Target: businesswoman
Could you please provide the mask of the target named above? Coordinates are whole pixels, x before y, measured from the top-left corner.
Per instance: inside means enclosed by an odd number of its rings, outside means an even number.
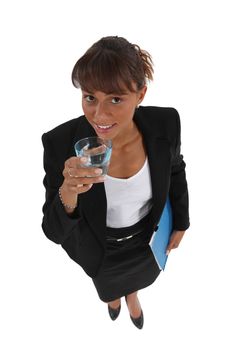
[[[75,65],[72,72],[72,81],[74,86],[81,89],[84,115],[66,122],[43,134],[45,176],[43,181],[46,191],[46,200],[43,206],[43,216],[42,227],[46,236],[55,243],[60,244],[70,257],[83,268],[87,275],[91,277],[100,299],[108,304],[109,315],[114,320],[118,317],[121,307],[121,297],[125,298],[129,311],[130,318],[136,327],[142,328],[144,319],[143,312],[137,294],[139,290],[152,284],[160,274],[160,269],[154,257],[149,244],[153,232],[157,230],[159,220],[169,195],[173,213],[173,228],[167,250],[176,249],[189,225],[188,192],[185,170],[186,165],[180,152],[180,118],[176,109],[169,107],[160,107],[140,106],[146,93],[148,81],[153,79],[152,59],[148,52],[120,37],[103,37],[91,46]],[[80,139],[96,135],[102,138],[112,140],[112,154],[107,175],[101,177],[101,169],[81,167],[86,161],[75,156],[74,145]]]

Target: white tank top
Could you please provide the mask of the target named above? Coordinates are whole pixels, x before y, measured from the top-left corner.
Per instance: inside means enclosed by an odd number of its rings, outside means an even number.
[[[152,206],[152,196],[151,181],[148,160],[147,158],[142,168],[133,176],[127,179],[123,179],[112,177],[107,174],[104,182],[107,200],[107,227],[117,228],[130,226],[136,223],[149,213]]]

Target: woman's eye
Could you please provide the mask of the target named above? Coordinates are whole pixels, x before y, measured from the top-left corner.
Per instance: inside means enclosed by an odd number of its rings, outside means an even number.
[[[111,98],[113,99],[111,100],[113,104],[119,104],[121,101],[122,100],[118,97],[113,97],[115,98]]]
[[[88,102],[93,102],[94,100],[94,96],[90,95],[86,95],[85,97],[84,95],[84,99]]]

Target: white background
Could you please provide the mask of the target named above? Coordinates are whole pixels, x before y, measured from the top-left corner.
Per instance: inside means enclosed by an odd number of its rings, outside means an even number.
[[[0,349],[48,349],[65,350],[97,348],[114,350],[124,348],[136,349],[153,348],[162,350],[173,349],[232,349],[232,258],[232,159],[231,148],[232,126],[230,126],[232,116],[232,13],[229,1],[165,1],[68,1],[9,1],[1,2],[0,15],[1,53],[0,76],[1,92],[1,229],[0,259],[1,267],[1,301],[0,310],[1,328]],[[139,297],[145,316],[144,328],[139,331],[131,322],[124,300],[119,318],[114,322],[109,318],[106,305],[100,301],[91,280],[78,265],[71,260],[62,248],[46,238],[41,228],[42,216],[42,207],[45,197],[42,181],[44,176],[41,135],[58,125],[82,114],[80,92],[72,86],[70,77],[73,66],[78,58],[97,40],[107,35],[119,35],[149,51],[153,57],[155,65],[154,83],[150,84],[143,105],[170,106],[178,110],[181,118],[182,134],[182,153],[186,162],[190,197],[190,214],[191,224],[179,248],[171,252],[166,269],[153,285],[139,292]]]

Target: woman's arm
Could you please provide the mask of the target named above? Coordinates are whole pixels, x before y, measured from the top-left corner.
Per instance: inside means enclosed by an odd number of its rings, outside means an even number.
[[[189,217],[189,202],[188,187],[186,179],[186,175],[185,170],[186,164],[183,159],[183,155],[180,154],[181,144],[181,131],[180,118],[178,113],[176,110],[176,115],[177,133],[175,154],[172,163],[171,175],[169,195],[170,200],[172,208],[173,218],[173,230],[182,231],[186,230],[190,226]]]
[[[79,222],[81,218],[78,206],[71,213],[67,212],[61,201],[58,193],[59,189],[62,185],[64,180],[61,169],[59,168],[55,154],[49,141],[48,135],[44,134],[42,136],[42,141],[44,149],[44,153],[43,162],[45,172],[45,176],[43,180],[43,184],[46,190],[45,197],[45,202],[42,209],[43,213],[42,228],[45,234],[49,239],[58,244],[62,244],[74,231],[79,232]],[[66,198],[68,204],[74,204],[74,198],[69,198],[66,197],[64,190],[61,191]],[[71,201],[68,202],[68,198]],[[65,203],[65,197],[64,200]]]

